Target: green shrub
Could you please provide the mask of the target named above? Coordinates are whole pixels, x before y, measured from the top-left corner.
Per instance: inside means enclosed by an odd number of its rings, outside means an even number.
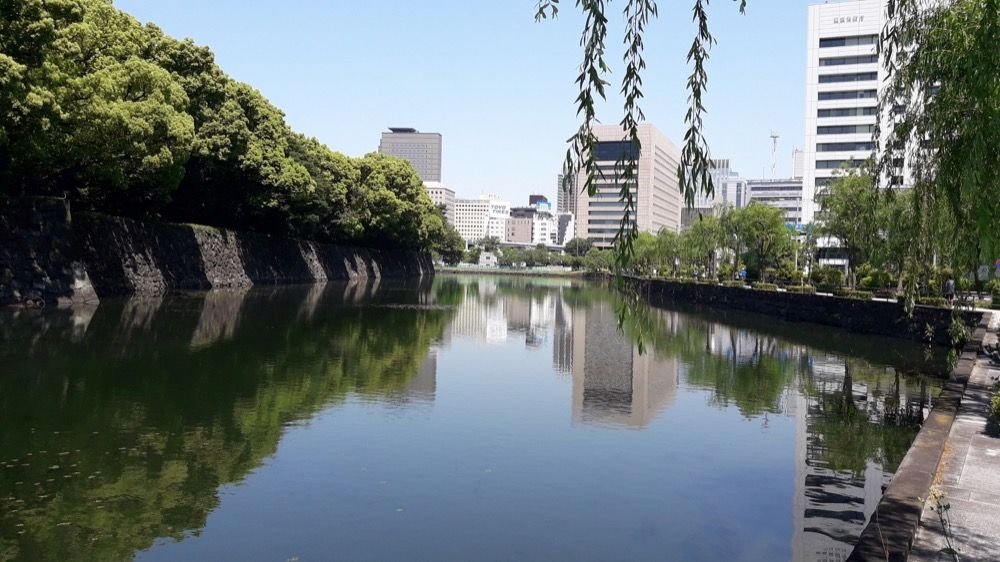
[[[994,424],[1000,424],[1000,390],[997,391],[992,398],[991,402],[989,415],[992,419]]]
[[[821,267],[813,270],[810,274],[810,279],[818,288],[823,287],[834,288],[842,286],[844,281],[844,275],[843,271],[837,268],[829,267]]]
[[[839,285],[833,285],[823,282],[825,283],[817,283],[815,286],[818,292],[829,293],[833,293],[840,289]]]
[[[895,289],[885,288],[879,288],[874,291],[874,296],[878,298],[891,299],[897,299],[897,294]]]
[[[870,291],[841,289],[834,292],[834,295],[840,297],[858,300],[872,300],[874,294]]]
[[[773,283],[753,283],[752,288],[756,290],[769,291],[778,291],[778,286]]]
[[[724,287],[742,288],[746,288],[746,284],[742,281],[737,281],[733,280],[731,281],[726,281],[722,283]]]
[[[866,289],[880,289],[892,287],[896,285],[896,279],[889,272],[882,270],[872,268],[863,276],[859,275],[859,286]]]
[[[816,294],[817,290],[816,287],[811,286],[807,285],[794,285],[786,287],[786,291],[790,293],[807,294]]]
[[[948,300],[942,297],[916,297],[916,304],[927,306],[942,307],[949,307],[949,303]]]

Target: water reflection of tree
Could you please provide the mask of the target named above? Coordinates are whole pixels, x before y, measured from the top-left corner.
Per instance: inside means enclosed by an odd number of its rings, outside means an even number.
[[[857,476],[863,473],[868,463],[877,461],[886,471],[894,472],[909,448],[922,422],[924,409],[929,401],[926,379],[918,380],[920,391],[915,401],[905,394],[901,373],[884,368],[876,368],[862,361],[844,360],[844,378],[836,390],[814,393],[815,403],[810,412],[813,419],[810,427],[815,437],[813,448],[824,465],[833,470],[848,471]],[[855,382],[863,383],[867,394],[855,395]],[[886,390],[886,379],[892,380]]]
[[[276,450],[283,428],[352,393],[381,394],[402,392],[423,362],[432,341],[440,338],[452,311],[443,309],[340,306],[348,292],[332,287],[317,301],[313,315],[299,314],[303,293],[287,290],[249,296],[239,309],[240,321],[231,332],[207,330],[199,323],[218,314],[201,315],[199,298],[169,300],[135,326],[134,306],[102,306],[95,314],[82,340],[75,344],[60,337],[66,330],[54,329],[27,352],[17,336],[0,344],[5,370],[0,389],[0,559],[49,560],[126,560],[158,538],[179,538],[204,526],[208,513],[218,505],[218,486],[239,481]],[[192,335],[201,326],[201,333],[224,333],[227,337],[191,350]]]
[[[641,338],[654,353],[680,357],[687,366],[686,377],[688,384],[711,389],[713,403],[723,406],[735,405],[745,417],[785,412],[784,398],[791,387],[804,394],[811,405],[809,428],[812,456],[830,469],[861,474],[867,463],[876,462],[889,472],[895,471],[916,435],[929,400],[927,377],[904,376],[899,370],[874,365],[863,359],[841,359],[844,374],[835,388],[819,379],[811,365],[820,352],[792,344],[752,331],[728,328],[728,346],[724,354],[712,350],[714,324],[693,317],[677,318],[669,313],[648,308],[635,310],[624,323],[624,332],[634,339]],[[915,385],[920,389],[917,396],[908,396],[906,389]],[[861,394],[855,395],[855,383],[862,387]]]

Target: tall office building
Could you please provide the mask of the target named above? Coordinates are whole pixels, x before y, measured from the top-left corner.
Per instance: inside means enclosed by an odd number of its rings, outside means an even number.
[[[566,177],[564,174],[559,174],[557,178],[557,185],[556,196],[557,202],[556,209],[558,213],[576,213],[577,199],[577,195],[578,189],[575,176],[570,176],[568,183],[564,187],[564,181]]]
[[[637,183],[632,189],[635,205],[635,214],[631,217],[640,231],[655,233],[662,229],[678,231],[681,225],[681,209],[683,203],[679,189],[677,170],[680,159],[680,150],[651,124],[640,124],[639,129],[640,146],[637,155]],[[615,163],[634,148],[626,141],[623,129],[615,125],[603,125],[593,128],[598,141],[595,148],[598,165],[606,176],[596,181],[597,192],[592,196],[581,191],[577,191],[576,218],[577,237],[590,239],[596,247],[610,247],[625,211],[619,195],[619,185],[615,177]],[[585,171],[577,176],[577,186],[585,185]]]
[[[884,23],[884,0],[846,0],[810,6],[808,12],[808,35],[806,83],[806,122],[803,174],[803,200],[802,223],[812,222],[819,207],[816,197],[832,182],[842,165],[859,165],[872,155],[878,88],[886,74],[879,63],[878,38]]]
[[[442,137],[440,133],[423,133],[411,128],[397,128],[382,133],[379,148],[380,153],[391,155],[409,161],[424,182],[441,182],[442,154]]]

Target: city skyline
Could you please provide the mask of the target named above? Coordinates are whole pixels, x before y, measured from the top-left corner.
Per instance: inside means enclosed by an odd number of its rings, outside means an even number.
[[[574,10],[562,10],[557,21],[535,24],[531,5],[495,5],[489,18],[459,10],[452,0],[417,6],[401,3],[355,6],[348,13],[311,0],[292,10],[276,10],[266,3],[118,0],[115,5],[144,22],[154,21],[166,31],[212,48],[220,65],[234,78],[254,86],[285,112],[289,125],[352,157],[377,151],[380,133],[390,126],[402,125],[441,133],[445,139],[442,182],[463,198],[489,192],[516,203],[537,192],[557,200],[552,184],[566,150],[565,140],[576,130],[574,80],[580,56],[577,40],[581,22]],[[719,40],[709,63],[706,133],[714,157],[728,158],[749,178],[770,169],[770,130],[781,133],[777,177],[789,176],[792,148],[802,145],[803,119],[803,108],[807,5],[814,2],[796,0],[793,5],[751,2],[744,17],[729,2],[710,6],[713,30]],[[687,12],[665,5],[647,40],[648,71],[643,106],[648,119],[674,141],[683,137],[686,92],[683,85],[690,70],[684,59],[693,32]],[[616,88],[609,88],[609,100],[599,105],[598,117],[606,124],[618,122],[621,110]],[[621,71],[616,35],[623,23],[612,17],[609,36],[612,69]],[[747,88],[763,76],[767,76],[767,88]],[[331,56],[337,53],[365,52],[365,57]]]

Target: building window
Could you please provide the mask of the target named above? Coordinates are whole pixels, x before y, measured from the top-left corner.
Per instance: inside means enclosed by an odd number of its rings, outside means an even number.
[[[875,126],[873,125],[839,125],[835,126],[817,126],[817,135],[842,134],[868,134],[873,133]]]
[[[818,118],[837,117],[870,116],[876,115],[877,107],[854,107],[852,108],[839,108],[819,109],[817,115]]]
[[[874,90],[852,90],[844,91],[820,92],[818,96],[819,101],[839,100],[858,99],[875,99],[878,91]]]
[[[856,168],[860,166],[861,162],[853,159],[847,160],[820,160],[816,161],[816,169],[838,169],[845,166],[851,168]]]
[[[878,56],[873,54],[872,55],[852,56],[835,57],[819,58],[819,66],[836,66],[858,64],[873,64],[878,62]]]
[[[632,158],[638,160],[640,153],[640,149],[638,145],[634,145],[627,141],[605,141],[601,142],[597,142],[594,150],[597,161],[617,161]]]
[[[825,48],[851,46],[875,45],[877,43],[878,35],[859,35],[857,36],[852,36],[821,38],[819,42],[819,48]]]
[[[830,152],[853,151],[870,151],[874,149],[874,142],[841,142],[837,143],[817,143],[817,152]]]
[[[819,75],[819,84],[863,81],[873,81],[878,79],[878,72],[864,72],[862,73],[832,74],[828,75]]]

